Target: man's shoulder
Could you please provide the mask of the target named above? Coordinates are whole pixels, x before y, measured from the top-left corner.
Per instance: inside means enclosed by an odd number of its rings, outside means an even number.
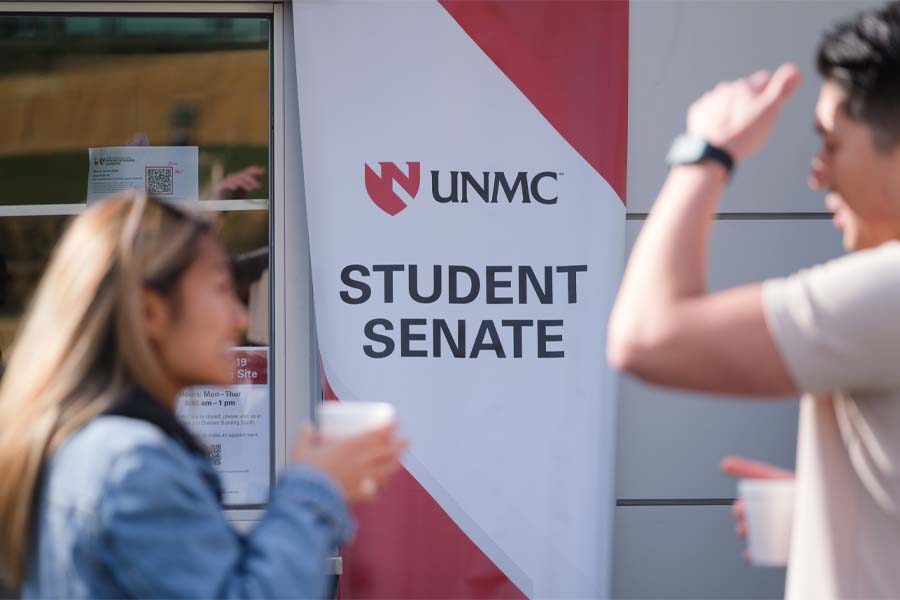
[[[900,240],[891,240],[876,247],[851,253],[847,255],[850,258],[857,258],[861,260],[872,261],[900,261]]]
[[[857,288],[863,283],[866,287],[871,285],[896,287],[900,282],[900,241],[890,241],[873,248],[856,251],[817,266],[806,272],[813,280],[825,284],[834,284],[842,287],[849,286]],[[803,276],[804,272],[799,273]]]

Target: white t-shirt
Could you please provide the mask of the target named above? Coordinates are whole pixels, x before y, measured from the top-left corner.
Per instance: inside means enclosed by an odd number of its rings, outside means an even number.
[[[805,393],[801,403],[797,455],[797,483],[793,533],[787,580],[788,599],[867,598],[900,598],[900,242],[893,241],[871,250],[861,251],[783,279],[768,281],[762,286],[766,320],[783,360],[799,389]]]

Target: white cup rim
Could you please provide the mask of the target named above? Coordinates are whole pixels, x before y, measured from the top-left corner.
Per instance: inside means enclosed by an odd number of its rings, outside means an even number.
[[[778,494],[778,495],[792,493],[795,488],[795,482],[794,478],[776,479],[749,478],[738,481],[738,490],[741,497],[750,495],[755,496],[761,495]]]
[[[346,414],[359,412],[366,413],[374,411],[391,411],[395,409],[392,404],[384,402],[352,401],[346,401],[328,400],[322,402],[319,406],[319,410],[322,410]]]

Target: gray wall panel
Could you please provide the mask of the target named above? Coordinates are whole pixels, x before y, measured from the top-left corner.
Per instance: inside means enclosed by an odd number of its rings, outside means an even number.
[[[613,598],[633,598],[700,599],[707,598],[782,598],[784,589],[784,569],[760,568],[747,565],[741,558],[744,544],[734,533],[734,527],[729,506],[657,506],[651,507],[620,507],[616,509],[615,557],[613,583]]]
[[[726,402],[720,397],[707,397],[655,388],[628,378],[620,387],[619,447],[617,465],[617,497],[624,499],[676,499],[733,498],[736,494],[736,483],[719,472],[719,461],[726,455],[745,456],[790,468],[794,467],[798,406],[796,402],[743,402],[736,399]]]
[[[806,76],[801,89],[787,106],[765,152],[740,166],[722,207],[723,212],[823,212],[822,197],[808,190],[805,183],[810,161],[818,143],[812,126],[819,81],[814,66],[814,54],[823,29],[867,6],[883,4],[856,0],[772,2],[718,1],[665,1],[631,2],[630,12],[629,119],[627,198],[629,212],[647,212],[660,187],[666,170],[663,160],[673,137],[684,130],[687,106],[719,81],[738,78],[760,69],[772,69],[786,61],[794,61]]]
[[[797,414],[797,403],[791,400],[778,402],[750,401],[667,390],[646,385],[628,377],[622,379],[620,395],[617,471],[617,497],[621,499],[668,499],[729,498],[735,495],[735,483],[718,472],[719,459],[728,454],[738,454],[792,467],[795,453]],[[718,289],[787,274],[841,254],[840,239],[828,220],[739,220],[715,222],[710,245],[710,288]],[[642,224],[641,220],[627,223],[626,236],[629,252]]]

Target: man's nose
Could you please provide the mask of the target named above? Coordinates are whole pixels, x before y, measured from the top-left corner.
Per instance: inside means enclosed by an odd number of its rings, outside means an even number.
[[[820,190],[828,189],[830,185],[827,175],[824,163],[818,155],[812,159],[811,168],[808,183],[811,189],[819,191]]]

